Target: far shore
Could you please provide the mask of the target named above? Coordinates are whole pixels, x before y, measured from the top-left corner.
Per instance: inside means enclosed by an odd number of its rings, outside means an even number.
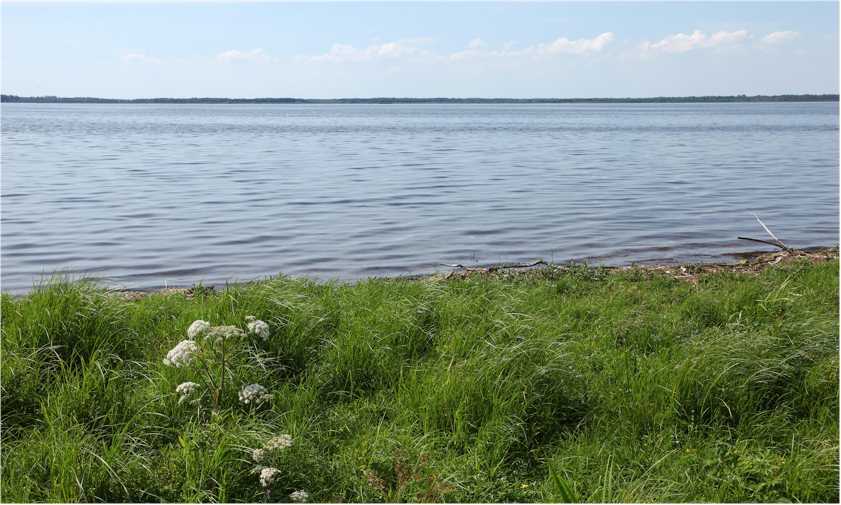
[[[215,97],[170,97],[122,99],[118,98],[41,96],[22,96],[5,94],[0,97],[1,103],[75,103],[98,104],[570,104],[663,103],[734,103],[757,102],[839,102],[839,94],[732,95],[689,96],[627,97],[555,98],[509,98],[501,97],[491,98],[469,97],[379,97],[357,98],[305,98],[283,97],[241,98]]]

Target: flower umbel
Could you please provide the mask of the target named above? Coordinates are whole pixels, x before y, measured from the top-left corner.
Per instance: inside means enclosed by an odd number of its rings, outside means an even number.
[[[187,331],[187,335],[188,339],[192,340],[208,331],[211,327],[209,322],[201,320],[196,320],[188,327]]]
[[[246,318],[248,333],[255,335],[264,341],[268,339],[270,335],[270,329],[268,324],[261,320],[256,319],[254,316],[247,316]]]
[[[167,353],[166,357],[163,361],[165,365],[177,367],[178,368],[189,364],[198,350],[196,343],[192,340],[183,340]]]
[[[291,436],[287,434],[282,434],[271,439],[266,443],[265,448],[266,450],[282,449],[290,447],[293,445],[293,440]]]
[[[239,394],[240,401],[245,404],[259,404],[271,398],[271,395],[265,387],[259,384],[251,384],[243,387]]]
[[[176,393],[181,395],[179,399],[179,404],[188,399],[192,394],[198,388],[199,384],[192,382],[185,382],[180,384],[176,388]]]
[[[277,468],[269,467],[265,467],[260,472],[260,482],[263,487],[268,488],[272,483],[275,479],[279,471]]]
[[[258,449],[253,449],[251,455],[253,460],[258,463],[262,462],[265,457],[266,450],[262,449],[256,448]]]
[[[294,492],[289,495],[290,499],[294,502],[302,503],[308,501],[309,495],[305,490],[299,490]]]
[[[245,334],[242,330],[234,326],[213,326],[208,329],[205,338],[208,341],[216,345],[220,344],[226,340],[244,336]]]

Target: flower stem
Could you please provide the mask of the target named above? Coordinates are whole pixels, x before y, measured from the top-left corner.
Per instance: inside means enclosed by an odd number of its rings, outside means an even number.
[[[221,356],[220,382],[219,393],[222,393],[224,389],[225,369],[225,345],[227,339],[223,337],[222,341]],[[218,394],[217,399],[215,407],[218,408]]]

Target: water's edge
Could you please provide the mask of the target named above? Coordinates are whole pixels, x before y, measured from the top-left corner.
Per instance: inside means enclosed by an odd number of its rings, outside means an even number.
[[[573,267],[582,267],[615,271],[641,269],[648,271],[677,272],[713,272],[722,269],[737,272],[755,272],[785,260],[804,258],[820,261],[838,258],[839,245],[831,246],[813,246],[790,250],[792,252],[759,250],[721,254],[734,258],[729,261],[704,261],[684,262],[672,259],[599,263],[590,263],[584,260],[574,259],[561,262],[547,262],[541,259],[525,263],[504,262],[467,265],[441,265],[449,268],[447,272],[438,271],[393,275],[375,276],[359,279],[316,279],[306,275],[289,275],[293,279],[307,279],[320,283],[355,284],[374,280],[410,281],[439,278],[463,277],[467,275],[501,273],[526,273],[545,268],[562,270]],[[197,281],[190,285],[180,284],[140,287],[124,287],[108,286],[96,278],[80,278],[70,282],[91,282],[110,293],[134,299],[152,294],[186,294],[190,297],[197,290],[215,291],[231,287],[241,287],[258,284],[285,275],[281,272],[271,276],[239,281],[205,284]],[[1,292],[16,299],[26,297],[32,290],[21,293]]]

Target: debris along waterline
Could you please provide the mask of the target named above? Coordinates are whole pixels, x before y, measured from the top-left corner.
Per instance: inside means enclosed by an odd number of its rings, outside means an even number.
[[[723,272],[754,274],[778,264],[803,259],[815,262],[829,261],[838,257],[838,247],[811,247],[803,249],[791,249],[772,252],[763,252],[759,251],[731,254],[742,259],[734,262],[692,263],[650,263],[619,266],[590,266],[609,272],[636,270],[661,273],[682,280],[695,283],[699,275],[704,274]],[[460,265],[445,265],[454,269],[450,272],[407,275],[385,278],[396,280],[443,280],[464,278],[474,275],[493,275],[516,276],[539,270],[549,270],[562,271],[589,266],[581,262],[569,262],[558,264],[538,260],[530,263],[506,263],[470,266]],[[205,294],[211,294],[218,289],[213,286],[197,285],[192,287],[174,287],[143,289],[108,288],[105,292],[129,300],[136,300],[152,294],[173,295],[181,295],[188,299]],[[240,286],[261,282],[257,280],[228,284],[232,286]]]

